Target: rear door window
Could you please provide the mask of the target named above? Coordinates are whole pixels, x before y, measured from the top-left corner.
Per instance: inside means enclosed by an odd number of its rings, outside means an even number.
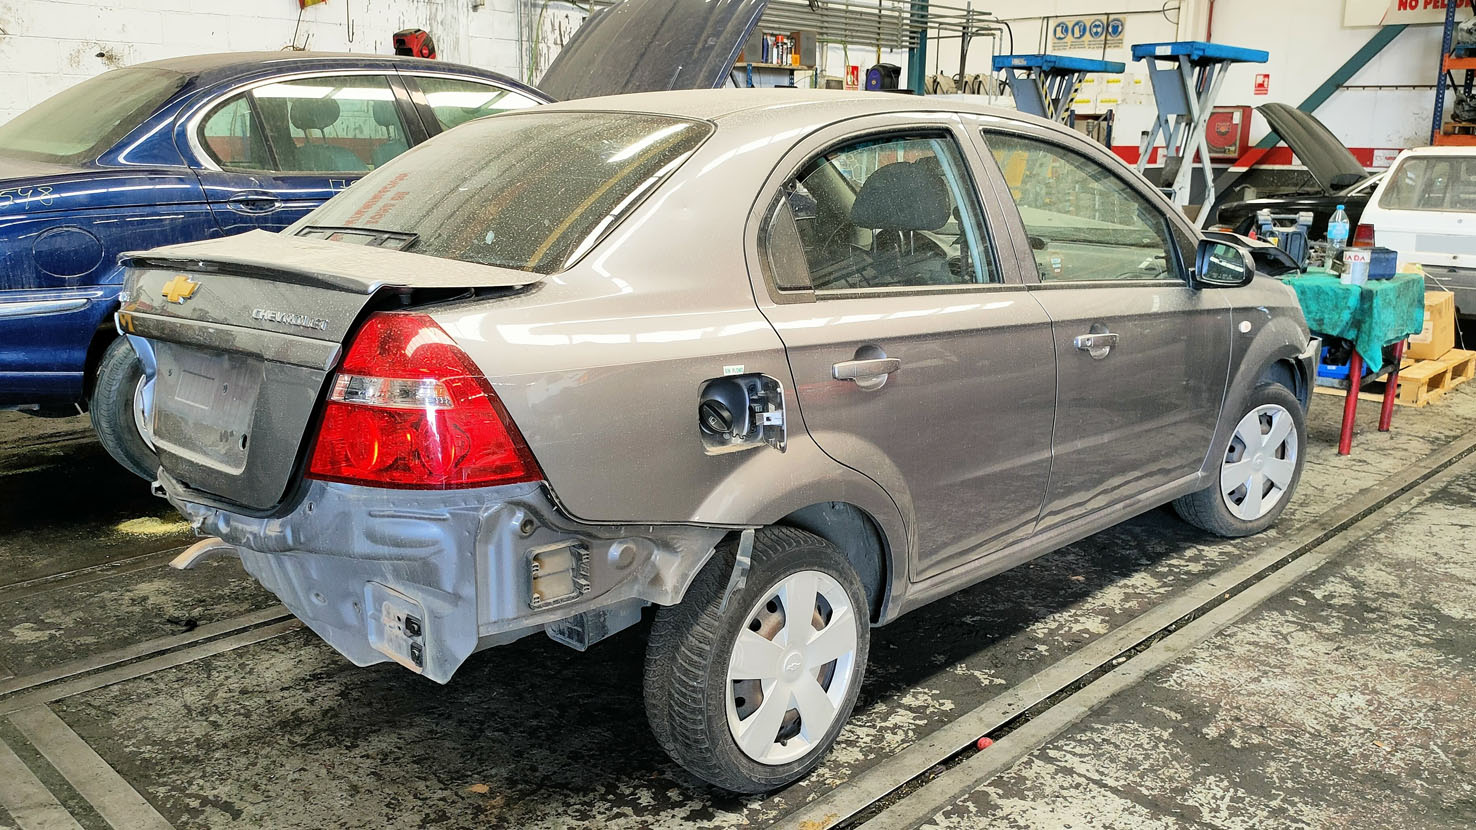
[[[442,130],[452,128],[473,119],[510,110],[527,108],[541,103],[532,98],[496,85],[463,79],[426,76],[416,76],[415,79]]]
[[[999,281],[989,251],[977,196],[958,147],[950,133],[871,137],[844,143],[815,157],[780,191],[766,222],[763,242],[767,267],[774,282],[780,290],[813,289],[817,291],[980,284]]]
[[[407,133],[390,85],[383,75],[302,78],[259,86],[218,106],[202,123],[199,143],[225,169],[258,170],[285,173],[362,173],[378,167],[408,149]]]

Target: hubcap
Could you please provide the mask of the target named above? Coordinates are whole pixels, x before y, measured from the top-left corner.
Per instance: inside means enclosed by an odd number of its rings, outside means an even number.
[[[727,721],[736,744],[747,757],[762,764],[779,765],[800,758],[820,743],[833,724],[854,679],[859,620],[844,589],[834,578],[817,571],[802,571],[785,577],[751,608],[731,654],[727,674]]]
[[[1220,486],[1225,503],[1232,514],[1245,521],[1254,521],[1266,515],[1285,497],[1296,468],[1298,445],[1293,417],[1284,407],[1272,404],[1258,407],[1245,415],[1237,425],[1221,469]]]

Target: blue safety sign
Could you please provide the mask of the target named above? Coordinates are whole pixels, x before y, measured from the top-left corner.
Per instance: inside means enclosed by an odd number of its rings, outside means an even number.
[[[1079,40],[1084,38],[1087,33],[1087,23],[1083,20],[1077,20],[1072,26],[1071,32],[1073,39]]]
[[[1107,23],[1107,36],[1113,38],[1118,38],[1122,36],[1125,28],[1125,24],[1122,18],[1111,18]]]
[[[1106,23],[1102,20],[1098,19],[1091,21],[1089,29],[1090,37],[1094,39],[1098,39],[1102,38],[1106,28]]]

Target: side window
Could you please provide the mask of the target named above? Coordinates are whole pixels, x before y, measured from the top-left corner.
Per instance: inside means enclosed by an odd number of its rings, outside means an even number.
[[[984,135],[1016,202],[1031,245],[1042,281],[1088,281],[1156,279],[1179,276],[1168,220],[1115,173],[1096,162],[1056,145],[1019,136],[988,132]]]
[[[538,105],[538,101],[524,95],[493,85],[460,79],[417,76],[416,80],[442,129],[449,129],[469,120],[513,109],[520,109]]]
[[[253,89],[252,94],[276,160],[276,169],[288,172],[364,172],[379,166],[408,149],[405,129],[387,80],[379,75],[310,78],[270,84]]]
[[[953,138],[947,133],[876,137],[844,143],[811,159],[795,178],[786,183],[770,208],[760,242],[771,278],[780,289],[842,290],[887,287],[918,287],[997,282],[973,184]]]
[[[234,97],[219,105],[204,119],[200,129],[200,141],[207,153],[224,169],[262,170],[269,169],[271,165],[261,128],[246,96],[242,94]]]

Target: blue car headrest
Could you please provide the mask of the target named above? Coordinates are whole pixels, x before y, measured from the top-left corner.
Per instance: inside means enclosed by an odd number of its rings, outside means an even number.
[[[292,99],[289,106],[289,119],[293,127],[303,131],[311,129],[326,129],[339,119],[340,109],[338,102],[330,97],[321,99]]]

